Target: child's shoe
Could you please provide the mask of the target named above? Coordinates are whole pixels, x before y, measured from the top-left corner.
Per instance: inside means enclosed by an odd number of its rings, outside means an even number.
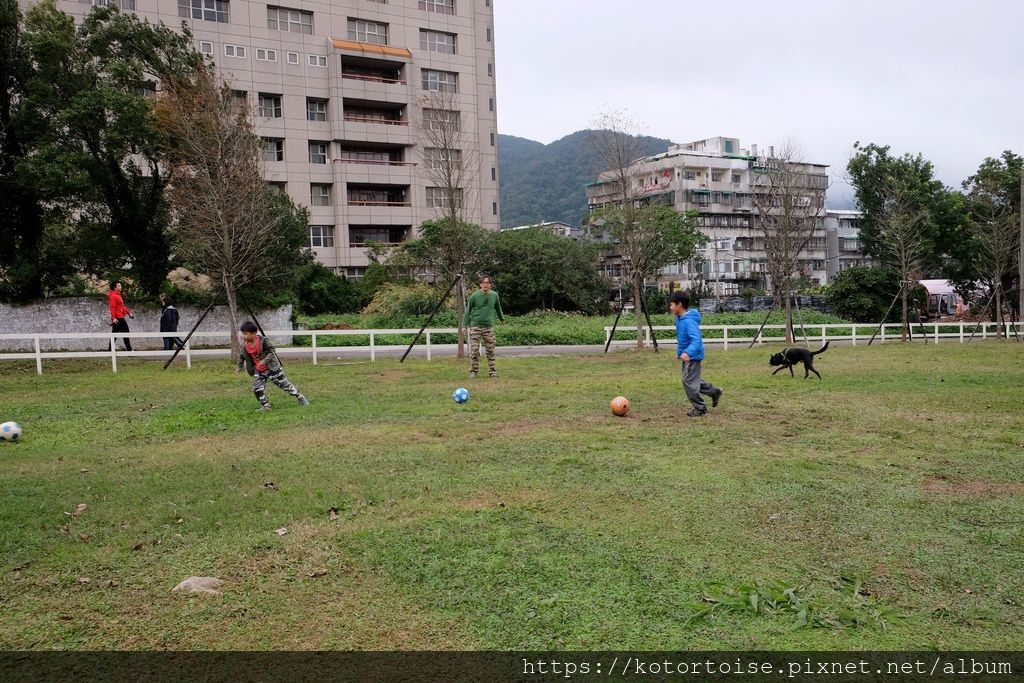
[[[300,406],[309,406],[310,402],[304,397],[305,396],[300,394],[297,398],[298,398],[298,402]]]
[[[269,412],[273,409],[269,403],[268,404],[264,404],[259,407],[256,412]]]

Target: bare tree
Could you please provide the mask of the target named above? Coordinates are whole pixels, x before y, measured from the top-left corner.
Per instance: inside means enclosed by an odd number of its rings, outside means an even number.
[[[172,235],[177,256],[218,283],[227,301],[232,331],[238,331],[238,291],[244,286],[286,276],[301,259],[306,220],[304,212],[298,211],[282,193],[269,187],[263,178],[261,156],[263,143],[254,133],[248,111],[239,107],[231,87],[219,81],[210,66],[204,65],[191,74],[189,80],[175,82],[161,95],[156,111],[172,142],[169,154],[175,179],[170,189],[175,222]],[[232,351],[238,354],[238,334],[231,334]]]
[[[431,257],[426,265],[432,270],[431,276],[451,282],[456,276],[461,278],[456,289],[458,337],[458,357],[464,357],[465,330],[461,321],[467,298],[466,271],[468,266],[478,260],[482,246],[479,230],[466,220],[468,215],[477,215],[479,171],[478,130],[464,130],[459,102],[453,86],[425,93],[418,101],[416,129],[423,155],[423,173],[431,184],[428,188],[428,206],[432,205],[438,216],[437,234],[432,235]]]
[[[997,325],[997,338],[1003,335],[1004,319],[1003,279],[1007,276],[1012,277],[1019,255],[1018,251],[1021,247],[1017,217],[1002,199],[999,189],[982,184],[972,191],[972,212],[970,231],[979,248],[977,255],[979,275],[989,282],[995,303],[995,321]]]
[[[906,189],[899,182],[892,180],[888,188],[884,191],[882,205],[877,220],[882,264],[897,273],[900,283],[902,338],[905,342],[908,338],[909,322],[910,296],[918,282],[927,256],[927,248],[923,232],[928,216],[917,207]]]
[[[705,239],[698,229],[693,215],[680,213],[668,206],[647,204],[635,191],[634,163],[640,157],[641,133],[637,120],[625,112],[609,110],[600,114],[592,124],[588,137],[589,143],[605,169],[598,178],[611,186],[608,195],[614,199],[610,204],[598,210],[592,217],[609,235],[621,254],[624,273],[633,293],[637,348],[642,349],[644,345],[644,322],[641,312],[641,303],[647,280],[658,275],[662,268],[672,263],[688,261]]]
[[[826,195],[829,184],[828,177],[805,161],[796,143],[788,142],[781,149],[758,160],[751,171],[752,201],[757,213],[758,224],[764,237],[766,266],[777,305],[780,297],[784,300],[787,344],[794,339],[792,302],[795,277],[800,273],[800,261],[815,235],[823,230],[823,219]]]

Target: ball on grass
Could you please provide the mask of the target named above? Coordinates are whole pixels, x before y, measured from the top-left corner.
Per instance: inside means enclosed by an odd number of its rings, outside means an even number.
[[[468,401],[470,396],[468,390],[464,388],[460,387],[460,388],[455,389],[452,395],[453,399],[456,403],[463,404]]]
[[[18,423],[11,421],[0,424],[0,441],[11,442],[16,442],[21,439],[22,429]]]
[[[630,405],[628,399],[622,396],[618,396],[613,399],[610,404],[612,413],[617,416],[623,417],[627,415],[630,409]]]

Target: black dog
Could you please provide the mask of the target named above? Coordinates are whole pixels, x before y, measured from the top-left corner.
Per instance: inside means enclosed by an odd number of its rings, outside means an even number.
[[[793,372],[793,366],[798,363],[803,362],[805,369],[805,379],[809,377],[809,373],[813,372],[819,379],[823,378],[813,366],[813,357],[826,351],[830,345],[827,341],[822,348],[815,352],[803,348],[791,347],[770,357],[770,366],[780,366],[772,373],[773,375],[784,369],[789,368],[792,376],[795,376]]]

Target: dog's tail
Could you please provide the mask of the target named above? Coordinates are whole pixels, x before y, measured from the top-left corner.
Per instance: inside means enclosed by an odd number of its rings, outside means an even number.
[[[829,343],[827,340],[826,342],[822,348],[815,352],[812,352],[812,355],[817,355],[822,353],[826,351],[829,347]]]

